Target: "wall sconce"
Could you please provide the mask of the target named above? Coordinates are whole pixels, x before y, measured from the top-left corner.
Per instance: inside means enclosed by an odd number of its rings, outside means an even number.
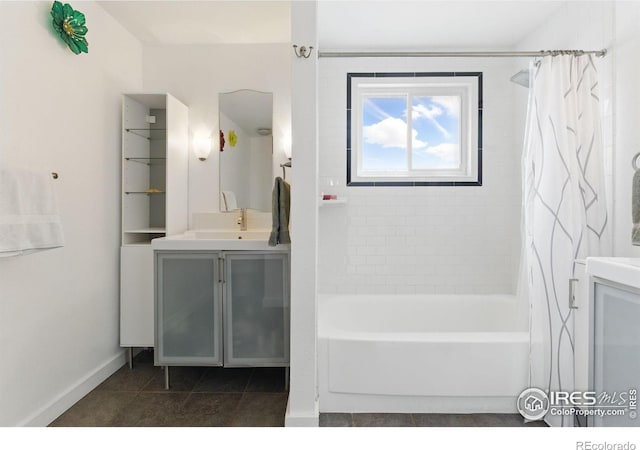
[[[209,157],[211,150],[211,137],[207,136],[194,136],[193,141],[193,150],[196,157],[201,161],[205,161]]]
[[[281,142],[282,150],[285,155],[288,159],[292,159],[292,138],[290,130],[286,131],[282,134]]]

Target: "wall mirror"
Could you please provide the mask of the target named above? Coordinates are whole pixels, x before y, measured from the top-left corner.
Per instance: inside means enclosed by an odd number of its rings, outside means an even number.
[[[271,211],[271,198],[273,178],[272,170],[273,144],[272,132],[273,108],[273,93],[244,89],[219,94],[220,152],[219,157],[220,211],[229,211],[239,208],[249,208],[266,212]]]

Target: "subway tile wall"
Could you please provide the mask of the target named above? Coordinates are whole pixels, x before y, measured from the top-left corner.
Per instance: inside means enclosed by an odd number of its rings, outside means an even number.
[[[520,180],[521,134],[514,129],[525,125],[515,121],[526,109],[525,89],[510,82],[510,76],[527,65],[521,60],[480,58],[466,59],[443,58],[385,59],[321,59],[319,70],[319,191],[348,199],[345,205],[322,206],[319,213],[319,293],[473,294],[514,293],[519,269],[521,192]],[[346,187],[346,73],[356,71],[482,71],[484,88],[483,187]]]

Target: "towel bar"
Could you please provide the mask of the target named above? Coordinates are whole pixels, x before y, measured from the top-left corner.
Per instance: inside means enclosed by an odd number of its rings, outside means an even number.
[[[286,180],[286,173],[285,169],[287,168],[291,168],[292,167],[291,162],[291,158],[288,158],[288,162],[284,163],[285,164],[280,164],[281,169],[282,167],[283,173],[283,180]]]

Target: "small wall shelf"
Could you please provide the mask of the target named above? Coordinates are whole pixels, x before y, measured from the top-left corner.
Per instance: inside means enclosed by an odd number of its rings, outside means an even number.
[[[162,140],[166,139],[165,133],[166,129],[164,128],[125,128],[125,131],[143,138],[150,140]],[[153,136],[151,132],[155,132],[160,136]],[[158,132],[164,132],[162,133],[157,133]]]
[[[345,205],[347,203],[347,199],[345,198],[337,198],[339,199],[325,200],[320,199],[318,205],[320,207],[333,207]]]
[[[129,195],[130,194],[139,194],[154,195],[165,194],[165,192],[163,191],[154,192],[142,191],[125,191],[125,194]]]
[[[149,166],[151,165],[162,164],[166,164],[166,158],[162,157],[126,157],[125,160],[128,161],[144,164]]]

